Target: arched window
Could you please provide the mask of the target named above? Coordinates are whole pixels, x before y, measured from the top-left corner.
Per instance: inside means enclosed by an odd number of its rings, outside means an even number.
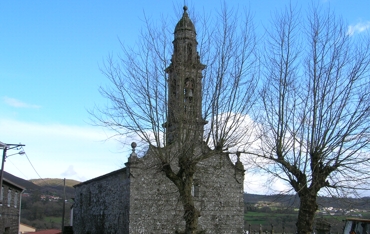
[[[18,202],[18,194],[17,190],[14,194],[14,207],[17,208]]]
[[[192,43],[188,43],[187,46],[187,61],[190,62],[192,61]]]
[[[8,200],[8,207],[10,207],[11,201],[11,195],[12,197],[11,192],[11,191],[12,190],[8,189],[8,198],[7,196]]]
[[[193,106],[194,88],[194,80],[189,78],[187,78],[185,79],[184,88],[184,109],[186,114],[187,112],[187,115],[192,115],[193,113]]]
[[[176,97],[177,90],[176,85],[176,79],[172,79],[171,84],[171,91],[173,96]]]
[[[184,86],[184,97],[189,100],[193,100],[192,99],[194,95],[194,83],[193,79],[187,78],[186,78]]]

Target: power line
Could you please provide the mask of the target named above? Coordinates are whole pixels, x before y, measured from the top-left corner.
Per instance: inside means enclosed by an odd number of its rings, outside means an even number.
[[[24,153],[27,158],[27,159],[35,172],[44,183],[45,181],[45,184],[51,187],[63,186],[61,185],[63,185],[62,181],[58,181],[55,185],[52,185],[50,181],[46,181],[45,179],[41,177],[31,162],[28,156],[22,146],[21,148],[24,152]]]
[[[20,148],[23,150],[24,154],[32,167],[35,172],[39,177],[41,179],[46,182],[39,174],[31,162],[27,154],[23,148],[23,147]]]
[[[32,163],[24,149],[23,146],[21,146],[16,149],[18,150],[22,150],[22,154],[24,154],[25,155],[27,159],[34,171],[43,182],[47,185],[51,187],[54,187],[61,186],[64,184],[59,181],[54,185],[53,185],[48,181],[47,181],[43,178],[42,178]],[[26,177],[27,177],[24,173],[15,166],[14,163],[12,163],[16,169],[17,169]]]
[[[11,163],[25,178],[29,178],[17,167],[11,160],[7,159],[7,161]]]

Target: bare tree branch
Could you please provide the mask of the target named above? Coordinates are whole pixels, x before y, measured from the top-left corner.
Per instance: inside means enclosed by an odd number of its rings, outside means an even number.
[[[328,193],[358,189],[367,189],[369,176],[367,172],[370,165],[368,161],[369,151],[370,98],[368,90],[369,80],[370,51],[367,41],[358,41],[354,38],[347,35],[345,24],[331,12],[322,11],[317,7],[313,7],[309,13],[307,21],[299,19],[295,11],[289,8],[275,19],[275,30],[268,32],[269,38],[266,48],[270,48],[264,56],[264,87],[261,93],[261,101],[263,112],[260,117],[260,151],[256,154],[261,158],[272,161],[272,164],[265,164],[262,169],[288,182],[300,197],[300,209],[297,224],[298,233],[311,233],[314,215],[317,208],[316,197],[321,189],[327,189]]]

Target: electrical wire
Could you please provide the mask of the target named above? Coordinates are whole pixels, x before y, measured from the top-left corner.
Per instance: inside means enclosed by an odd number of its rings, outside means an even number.
[[[54,184],[54,185],[49,182],[51,181],[46,181],[45,179],[41,177],[31,162],[23,147],[20,148],[23,150],[24,154],[32,167],[35,172],[43,182],[47,185],[51,187],[63,186],[63,182],[59,182],[58,180],[58,183]]]
[[[48,181],[47,181],[43,178],[42,178],[30,160],[26,152],[23,147],[24,146],[21,146],[16,149],[18,150],[22,150],[24,155],[25,155],[27,159],[34,171],[43,182],[47,185],[51,187],[53,187],[62,186],[63,184],[63,183],[58,181],[58,183],[53,185]],[[14,165],[15,164],[11,162],[14,166],[16,168],[26,177],[28,177],[23,174],[23,172],[22,172]]]
[[[10,162],[22,175],[26,178],[28,178],[28,176],[27,176],[14,164],[11,160],[7,159],[7,162]]]
[[[28,156],[23,147],[20,148],[23,150],[24,154],[32,167],[35,172],[39,177],[41,179],[46,182],[39,174],[31,162]]]

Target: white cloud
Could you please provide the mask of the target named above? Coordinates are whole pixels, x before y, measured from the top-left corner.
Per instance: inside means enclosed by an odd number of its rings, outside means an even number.
[[[39,178],[37,173],[43,178],[60,178],[62,175],[69,179],[74,179],[80,181],[90,179],[105,174],[123,167],[131,151],[130,142],[130,138],[122,144],[113,139],[107,140],[110,133],[104,132],[101,128],[89,126],[76,126],[56,124],[46,124],[16,121],[17,120],[0,119],[0,141],[7,143],[22,143],[26,145],[24,149],[29,159],[37,172],[34,171],[25,155],[15,155],[8,158],[5,167],[5,171],[25,179],[30,179]],[[14,149],[7,152],[10,154],[17,153]]]
[[[4,103],[5,103],[10,106],[18,108],[32,108],[37,109],[41,108],[41,106],[32,104],[29,104],[21,101],[14,98],[7,97],[3,97],[3,99]]]
[[[248,173],[248,169],[245,174],[244,187],[244,191],[251,194],[274,194],[284,192],[290,193],[292,189],[290,185],[283,181],[275,178],[272,178],[271,175],[249,172]]]
[[[62,173],[59,175],[62,176],[64,178],[72,178],[78,181],[85,181],[88,179],[85,176],[80,174],[75,171],[77,170],[75,170],[73,165],[69,165],[67,169]]]
[[[348,26],[347,35],[351,36],[355,34],[356,33],[361,33],[369,29],[370,29],[370,21],[366,21],[368,22],[360,22],[354,25],[350,25]]]
[[[73,165],[69,165],[69,166],[66,171],[65,171],[60,175],[64,177],[68,177],[72,176],[77,175],[77,173],[74,169]]]

